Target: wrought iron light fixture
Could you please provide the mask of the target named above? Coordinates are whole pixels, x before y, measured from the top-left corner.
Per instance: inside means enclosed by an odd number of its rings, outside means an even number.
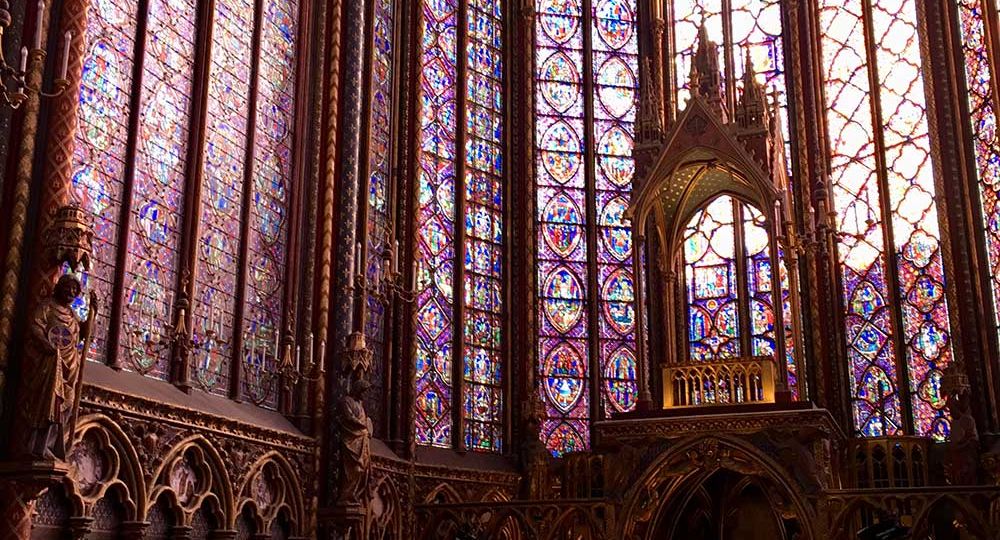
[[[45,7],[44,0],[38,0],[35,35],[30,48],[24,44],[20,49],[19,63],[16,67],[8,62],[3,53],[5,33],[12,23],[8,0],[0,0],[0,86],[3,102],[13,109],[17,109],[33,94],[52,99],[62,94],[70,84],[67,78],[70,47],[74,36],[69,30],[63,35],[61,65],[58,77],[54,80],[54,89],[50,92],[44,90],[40,80],[33,81],[29,75],[37,68],[41,73],[47,54],[46,50],[42,48],[42,23]]]

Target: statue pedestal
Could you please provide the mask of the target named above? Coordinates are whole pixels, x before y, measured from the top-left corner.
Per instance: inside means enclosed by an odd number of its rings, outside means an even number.
[[[365,540],[366,509],[360,504],[339,505],[319,510],[318,517],[318,528],[320,532],[320,538],[331,540]]]
[[[29,539],[32,523],[32,516],[38,496],[46,489],[59,483],[67,475],[69,467],[64,462],[46,461],[0,461],[0,540]]]

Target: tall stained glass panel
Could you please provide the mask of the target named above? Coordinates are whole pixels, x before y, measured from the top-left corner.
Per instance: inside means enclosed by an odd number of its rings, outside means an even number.
[[[998,133],[996,104],[998,85],[993,69],[997,62],[995,54],[991,62],[987,31],[988,11],[987,0],[959,0],[958,4],[968,97],[968,102],[973,138],[973,145],[979,182],[980,201],[985,221],[986,249],[989,260],[993,300],[995,313],[1000,314],[1000,133]],[[1000,24],[994,24],[993,32],[1000,31]]]
[[[591,370],[588,337],[588,242],[586,236],[588,184],[585,171],[583,10],[578,0],[541,0],[536,20],[535,142],[536,146],[535,178],[537,191],[538,227],[539,368],[540,391],[547,411],[541,435],[548,449],[556,454],[586,449],[589,445],[590,385]]]
[[[369,132],[367,210],[367,251],[366,272],[368,283],[376,283],[383,274],[393,269],[384,267],[396,246],[390,244],[392,221],[389,199],[392,160],[393,88],[394,0],[374,0],[373,47],[370,76]],[[384,297],[373,290],[366,299],[368,312],[365,331],[369,347],[373,355],[372,387],[367,396],[366,409],[374,419],[382,418],[385,359],[384,355],[386,304]],[[376,421],[376,434],[380,434],[378,425]]]
[[[465,141],[465,173],[464,320],[463,414],[465,446],[470,449],[500,451],[503,431],[502,353],[501,348],[502,324],[503,228],[503,95],[502,0],[468,0],[467,5],[468,36]]]
[[[419,444],[447,447],[454,445],[477,451],[500,451],[503,443],[503,352],[501,348],[503,280],[503,145],[503,6],[500,0],[426,1],[422,10],[420,112],[418,197],[416,349],[416,439]],[[455,322],[456,306],[462,310],[461,324]],[[457,278],[461,287],[453,287]]]
[[[941,372],[951,361],[950,332],[930,148],[916,2],[905,0],[876,0],[872,2],[822,0],[820,12],[826,104],[831,154],[831,177],[837,229],[840,233],[839,250],[856,430],[867,437],[905,433],[910,423],[915,434],[944,439],[949,433],[949,418],[940,389]],[[911,420],[902,418],[900,385],[905,385],[913,412]],[[893,35],[893,40],[866,40],[866,33],[871,36]]]
[[[419,101],[419,154],[416,256],[417,262],[417,293],[415,322],[416,361],[416,440],[419,444],[448,447],[452,444],[453,376],[453,342],[455,239],[456,116],[457,37],[458,0],[423,1],[420,15],[421,35]]]
[[[208,391],[227,394],[237,280],[241,214],[245,170],[252,47],[254,9],[252,0],[218,0],[215,5],[207,110],[207,133],[204,154],[200,236],[197,247],[199,262],[194,303],[194,326],[195,350],[192,365],[192,379]]]
[[[631,230],[624,217],[631,191],[635,168],[632,156],[639,76],[638,68],[637,17],[636,4],[631,0],[600,0],[595,3],[591,21],[592,67],[594,75],[593,98],[594,123],[593,138],[596,156],[594,186],[597,217],[597,275],[599,306],[599,372],[604,414],[634,410],[637,401],[635,333],[635,302],[632,260]]]
[[[635,300],[630,228],[624,218],[634,173],[632,154],[638,83],[637,10],[633,0],[597,0],[588,11],[578,0],[541,0],[537,5],[535,36],[535,180],[537,189],[539,332],[539,391],[547,410],[540,437],[555,456],[589,447],[589,425],[595,404],[602,415],[634,409],[636,402]],[[595,223],[596,238],[587,238],[587,222]],[[599,397],[591,395],[591,381],[597,376]],[[592,150],[595,163],[587,164],[588,149]]]
[[[106,352],[111,309],[118,235],[125,167],[137,17],[137,4],[129,0],[100,0],[89,10],[93,14],[87,24],[77,119],[78,123],[74,148],[72,180],[72,198],[94,217],[93,261],[98,262],[83,277],[84,287],[97,294],[100,306],[96,314],[92,353],[99,360]],[[82,316],[88,308],[84,303],[88,295],[83,295],[75,306]]]
[[[194,1],[151,0],[149,4],[143,66],[134,182],[132,196],[123,303],[123,318],[120,354],[129,359],[122,363],[128,368],[162,378],[168,375],[168,349],[157,346],[165,335],[164,324],[172,320],[171,306],[176,284],[184,199],[185,176],[195,37],[194,19],[189,15],[195,10]]]
[[[278,391],[275,379],[269,376],[274,366],[269,364],[275,357],[264,354],[268,344],[274,343],[274,335],[281,332],[290,190],[292,182],[292,141],[294,130],[294,102],[296,69],[298,0],[273,0],[265,3],[262,15],[256,103],[256,128],[254,140],[249,233],[248,265],[243,330],[249,338],[255,340],[253,349],[247,346],[243,352],[243,394],[254,402],[273,408],[277,406]]]

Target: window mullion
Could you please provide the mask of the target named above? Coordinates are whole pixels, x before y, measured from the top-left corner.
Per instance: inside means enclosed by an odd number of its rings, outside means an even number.
[[[749,287],[747,272],[747,257],[745,240],[743,203],[737,197],[732,197],[732,211],[735,243],[733,253],[737,276],[737,284],[738,328],[740,348],[740,356],[752,356],[754,352],[753,343],[754,334],[749,305],[751,294]]]
[[[465,451],[464,426],[464,359],[465,339],[464,334],[465,320],[465,308],[464,293],[466,236],[465,217],[466,128],[468,83],[468,0],[459,0],[457,21],[456,70],[456,114],[455,137],[454,188],[454,222],[453,298],[452,375],[452,446],[461,451]]]

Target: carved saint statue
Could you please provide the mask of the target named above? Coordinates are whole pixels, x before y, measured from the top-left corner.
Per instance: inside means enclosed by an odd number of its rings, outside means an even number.
[[[370,439],[373,428],[372,422],[364,410],[364,395],[370,387],[369,383],[361,378],[354,378],[347,393],[342,397],[338,410],[338,420],[340,435],[342,474],[340,481],[340,503],[346,505],[355,505],[363,503],[364,491],[367,486],[367,480],[370,461]]]
[[[92,291],[87,321],[80,322],[72,308],[72,303],[81,291],[80,281],[74,276],[67,274],[59,279],[51,296],[40,303],[32,315],[25,353],[21,369],[18,413],[24,438],[22,452],[36,459],[64,460],[72,437],[82,378],[82,366],[92,333],[94,316],[98,308],[96,296]]]

